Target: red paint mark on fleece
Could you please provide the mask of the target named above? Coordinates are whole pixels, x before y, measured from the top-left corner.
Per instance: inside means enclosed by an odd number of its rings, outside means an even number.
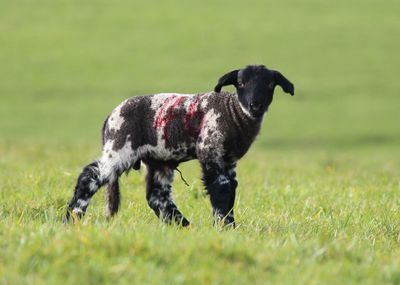
[[[159,128],[163,129],[163,138],[167,140],[170,136],[170,135],[168,131],[168,127],[169,125],[176,116],[177,115],[175,111],[180,106],[182,102],[186,100],[186,97],[182,96],[177,96],[173,95],[169,97],[168,97],[160,108],[157,112],[153,126],[154,128],[159,129]]]
[[[175,120],[182,122],[184,130],[192,137],[197,138],[204,124],[204,114],[199,108],[200,100],[202,95],[198,95],[193,98],[190,103],[186,110],[179,111],[179,109],[185,101],[192,97],[188,97],[176,95],[172,95],[166,98],[164,102],[157,112],[155,118],[153,126],[156,129],[161,129],[163,133],[163,139],[169,139],[171,134],[170,133],[170,124]]]
[[[203,125],[203,119],[204,115],[202,111],[199,111],[200,95],[197,95],[193,101],[190,104],[187,110],[184,120],[184,127],[187,132],[193,137],[197,137]],[[196,122],[192,121],[200,121],[196,126]]]
[[[153,127],[157,129],[160,128],[164,127],[166,122],[165,121],[163,115],[164,112],[168,105],[170,101],[176,97],[177,96],[169,96],[171,97],[167,97],[163,104],[158,110],[156,114],[155,119],[153,125]]]

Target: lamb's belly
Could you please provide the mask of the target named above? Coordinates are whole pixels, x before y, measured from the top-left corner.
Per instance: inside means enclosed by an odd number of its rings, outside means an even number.
[[[143,160],[149,159],[163,161],[171,161],[171,160],[180,162],[195,159],[196,157],[195,149],[196,149],[194,142],[193,144],[183,144],[179,145],[173,148],[169,147],[165,147],[164,145],[152,146],[143,146],[138,148],[139,158]]]

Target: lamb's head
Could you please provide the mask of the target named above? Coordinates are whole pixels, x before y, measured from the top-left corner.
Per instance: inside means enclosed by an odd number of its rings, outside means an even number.
[[[262,65],[251,65],[239,70],[234,70],[222,76],[213,90],[216,92],[220,92],[222,87],[228,85],[233,85],[236,87],[239,100],[242,106],[254,117],[261,117],[267,110],[272,101],[275,87],[277,84],[282,88],[284,92],[294,95],[294,85],[278,71],[271,70]]]

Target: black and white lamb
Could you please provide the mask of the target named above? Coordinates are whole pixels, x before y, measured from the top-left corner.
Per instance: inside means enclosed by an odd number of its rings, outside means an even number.
[[[285,92],[294,95],[294,85],[278,71],[271,70],[262,65],[251,65],[239,70],[231,71],[220,78],[213,92],[192,95],[171,93],[165,93],[143,96],[137,96],[127,99],[114,109],[104,123],[102,132],[103,140],[102,157],[86,166],[78,177],[72,198],[68,206],[66,220],[68,221],[72,212],[78,217],[84,216],[91,198],[101,186],[107,185],[108,212],[111,217],[118,211],[120,202],[119,185],[118,180],[121,174],[132,169],[139,169],[141,162],[147,166],[146,187],[146,197],[149,205],[164,222],[187,226],[189,222],[178,209],[173,200],[171,186],[175,170],[180,163],[198,158],[202,168],[204,185],[210,198],[215,218],[227,225],[234,225],[234,217],[233,210],[237,183],[235,170],[237,161],[246,153],[259,132],[263,117],[272,101],[275,86],[279,85]],[[221,88],[227,85],[235,85],[237,93],[221,92]]]

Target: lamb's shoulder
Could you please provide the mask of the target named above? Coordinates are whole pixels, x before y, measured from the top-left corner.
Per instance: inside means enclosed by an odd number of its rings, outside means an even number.
[[[243,109],[236,94],[225,92],[219,92],[210,97],[209,102],[209,106],[205,115],[205,119],[204,128],[201,133],[199,148],[204,149],[208,156],[218,156],[218,159],[223,157],[229,160],[236,160],[240,158],[247,152],[260,130],[261,122],[250,117]]]

